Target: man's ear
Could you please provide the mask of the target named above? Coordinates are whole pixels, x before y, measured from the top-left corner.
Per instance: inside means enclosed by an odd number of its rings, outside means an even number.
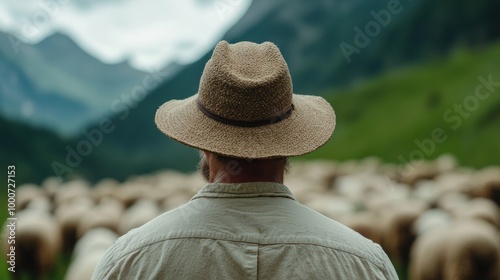
[[[213,155],[214,154],[208,151],[202,151],[208,161],[210,161],[210,160]]]

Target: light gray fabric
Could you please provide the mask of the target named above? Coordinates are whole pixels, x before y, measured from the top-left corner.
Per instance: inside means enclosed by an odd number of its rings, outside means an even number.
[[[381,247],[350,229],[304,206],[296,201],[287,187],[281,184],[271,183],[245,183],[243,184],[208,184],[185,205],[163,214],[141,227],[131,231],[117,240],[102,258],[93,275],[93,279],[398,279],[395,270]]]

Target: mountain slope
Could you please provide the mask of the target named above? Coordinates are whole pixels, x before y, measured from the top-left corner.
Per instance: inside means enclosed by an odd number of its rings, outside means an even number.
[[[381,35],[374,52],[373,58],[367,61],[368,63],[384,65],[386,67],[438,56],[445,54],[458,45],[465,47],[479,47],[500,39],[500,17],[497,16],[497,12],[500,8],[500,2],[495,0],[474,1],[460,0],[443,0],[441,1],[419,1],[419,5],[410,11],[404,11],[405,15],[398,24],[390,24]],[[386,58],[387,54],[393,54]]]
[[[158,131],[154,123],[154,115],[157,108],[168,100],[185,98],[197,92],[200,77],[206,62],[211,56],[211,51],[197,62],[186,67],[173,79],[163,84],[153,91],[136,107],[124,109],[124,113],[120,113],[111,119],[116,128],[112,133],[106,134],[101,144],[93,150],[93,153],[84,159],[81,169],[96,170],[91,176],[108,176],[122,178],[128,174],[137,174],[154,170],[158,168],[173,168],[183,170],[192,170],[198,157],[197,152],[167,138]],[[369,10],[386,3],[382,1],[357,1],[342,4],[343,9],[336,10],[337,6],[332,6],[329,1],[318,1],[305,5],[298,1],[292,4],[284,0],[270,2],[257,0],[252,5],[246,15],[223,38],[230,42],[249,40],[259,42],[268,40],[277,43],[289,65],[296,92],[308,92],[320,88],[316,80],[328,80],[323,74],[332,72],[316,66],[330,67],[323,57],[310,57],[317,51],[314,47],[316,43],[324,47],[331,45],[322,39],[327,33],[316,34],[313,41],[309,40],[311,30],[317,28],[322,32],[328,29],[331,34],[338,24],[327,24],[330,19],[328,12],[334,12],[336,20],[369,16]],[[107,169],[92,168],[97,165],[109,166]],[[326,47],[326,51],[337,54],[337,52]],[[122,159],[125,154],[128,160]],[[74,141],[81,141],[84,137]],[[92,129],[99,128],[95,125]]]
[[[273,1],[274,7],[263,14],[261,6],[271,5],[263,1],[256,0],[242,20],[224,36],[228,41],[233,42],[244,40],[259,42],[270,41],[278,45],[289,66],[294,85],[295,93],[316,93],[331,86],[345,84],[359,77],[377,72],[362,60],[357,60],[349,63],[339,47],[342,42],[352,42],[355,35],[354,28],[365,24],[373,19],[369,11],[378,11],[386,8],[387,4],[385,0],[368,1],[364,0],[350,1],[330,1],[324,0],[305,3],[298,0],[289,0]],[[369,46],[360,54],[368,55],[374,44]],[[244,28],[252,22],[256,16],[259,21],[249,28]],[[401,18],[394,15],[392,21],[395,25]],[[416,5],[409,5],[407,9],[411,11]],[[372,39],[375,43],[378,38]]]
[[[2,103],[0,107],[0,114],[18,120],[51,129],[59,133],[67,135],[73,134],[90,123],[94,122],[103,116],[111,113],[110,108],[111,103],[122,95],[130,93],[135,86],[142,84],[142,79],[148,74],[133,69],[125,63],[110,65],[104,64],[84,52],[70,39],[63,35],[55,34],[35,45],[25,44],[18,41],[11,35],[0,33],[0,78]],[[66,110],[71,107],[75,110]]]
[[[319,93],[333,85],[345,85],[353,81],[373,75],[384,69],[384,62],[396,58],[407,50],[389,50],[383,53],[375,53],[382,43],[390,46],[391,42],[385,42],[383,36],[385,29],[349,64],[338,47],[341,42],[352,42],[355,33],[352,28],[364,25],[373,19],[371,12],[387,9],[387,1],[342,1],[333,3],[329,1],[316,1],[305,4],[297,0],[291,1],[273,1],[255,0],[246,15],[223,37],[230,42],[245,40],[260,42],[268,40],[276,43],[281,49],[291,71],[295,92],[304,94]],[[114,168],[97,169],[95,176],[109,176],[121,178],[127,174],[134,174],[151,171],[157,168],[174,168],[184,170],[193,168],[197,158],[196,152],[163,136],[156,128],[153,120],[156,109],[167,100],[184,98],[193,94],[197,91],[199,79],[205,63],[210,58],[210,52],[197,62],[187,67],[174,78],[157,88],[136,107],[114,117],[112,121],[117,127],[112,133],[108,134],[100,145],[85,159],[82,166],[91,171],[97,164]],[[404,3],[404,10],[398,15],[393,15],[390,26],[396,26],[404,18],[428,5],[432,1],[421,1],[417,3]],[[407,24],[405,29],[398,29],[400,33],[411,32],[411,25]],[[409,92],[405,92],[404,97],[413,98]],[[422,42],[422,48],[429,47]],[[126,154],[127,160],[123,160],[122,156]],[[454,3],[446,2],[448,6]]]
[[[337,127],[331,140],[322,148],[301,158],[306,160],[319,158],[340,160],[359,159],[369,156],[377,156],[386,161],[400,164],[412,159],[432,159],[446,152],[456,155],[461,164],[466,166],[481,167],[492,164],[498,164],[500,133],[500,94],[500,69],[496,60],[492,59],[500,56],[500,42],[489,47],[473,52],[459,49],[447,58],[413,67],[403,68],[388,73],[358,86],[328,90],[323,93],[335,109],[337,117]],[[109,120],[115,129],[109,133],[103,133],[102,141],[93,146],[90,155],[81,157],[81,163],[63,176],[83,175],[92,180],[107,177],[120,179],[162,168],[173,168],[191,171],[197,158],[196,151],[170,140],[155,129],[143,129],[154,125],[154,111],[147,111],[145,107],[139,106],[120,115],[125,117],[122,121],[119,117]],[[89,138],[83,137],[67,143],[56,139],[38,142],[42,146],[46,145],[45,151],[29,149],[30,138],[18,138],[7,143],[1,143],[3,147],[19,143],[28,153],[23,155],[23,164],[32,164],[34,169],[38,166],[49,175],[55,175],[50,165],[54,160],[66,165],[67,149],[77,150],[79,144]],[[187,73],[183,72],[177,77],[195,89],[196,85]],[[164,88],[166,93],[177,98],[181,93],[172,88]],[[24,134],[23,129],[9,130],[2,129],[10,135]],[[29,159],[28,154],[43,154],[38,161]],[[7,158],[21,158],[10,150],[6,150]],[[149,114],[150,121],[141,123],[142,114]],[[454,106],[464,107],[464,118]],[[99,128],[94,127],[86,131],[93,133]],[[482,86],[477,96],[476,87]]]
[[[368,0],[346,1],[314,1],[309,3],[297,0],[276,1],[255,0],[247,13],[223,38],[231,42],[246,40],[261,42],[267,40],[277,43],[288,63],[294,83],[294,91],[302,94],[329,94],[334,91],[325,89],[357,84],[359,80],[367,79],[398,65],[402,65],[417,60],[431,60],[437,55],[448,53],[466,36],[459,32],[462,18],[445,14],[428,18],[424,16],[427,8],[438,7],[441,10],[454,10],[454,5],[460,5],[462,10],[475,3],[461,1],[456,3],[448,0],[436,2],[429,0],[401,2],[403,12],[393,16],[389,25],[381,29],[379,35],[372,38],[368,46],[353,56],[349,64],[338,46],[342,42],[352,44],[355,34],[354,27],[365,28],[366,24],[374,20],[371,10],[376,12],[387,8],[388,1],[368,1]],[[161,168],[192,170],[198,157],[196,151],[170,140],[157,131],[153,119],[156,110],[164,101],[184,98],[196,92],[199,79],[205,63],[210,58],[210,52],[197,62],[182,69],[175,78],[166,82],[137,104],[119,103],[121,111],[109,119],[114,128],[112,132],[103,133],[102,141],[92,147],[92,153],[82,157],[81,163],[72,172],[89,176],[90,179],[113,177],[123,180],[126,176],[148,172]],[[394,150],[407,157],[413,148],[412,141],[393,144],[399,138],[423,137],[429,133],[425,124],[411,121],[403,124],[404,137],[386,130],[379,140],[365,145],[360,139],[366,138],[366,131],[372,124],[361,127],[357,133],[342,133],[344,126],[350,123],[345,121],[345,116],[339,115],[339,126],[332,142],[344,141],[350,145],[341,145],[345,151],[325,154],[324,157],[335,158],[356,157],[369,154],[380,155],[390,161],[398,161],[398,157],[391,154]],[[481,13],[473,13],[466,21],[473,19],[489,30],[488,37],[473,37],[473,33],[465,33],[471,41],[479,44],[469,44],[476,47],[488,44],[499,32],[495,25],[498,19],[487,16],[491,14],[488,8],[494,8],[496,4],[487,0]],[[388,87],[393,84],[399,85],[390,79],[382,83],[381,90],[375,87],[363,94],[363,101],[344,97],[338,113],[342,113],[342,108],[353,108],[359,102],[359,109],[371,104],[380,98],[380,91],[392,89]],[[399,93],[393,101],[386,101],[396,108],[387,107],[397,113],[398,118],[404,119],[398,112],[397,102],[407,104],[405,100],[420,102],[421,92],[405,88],[400,84]],[[419,34],[431,33],[436,25],[450,26],[446,30],[450,32],[442,39],[446,44],[416,36]],[[415,87],[434,81],[434,76],[418,76],[419,73],[431,71],[434,64],[421,66],[426,70],[417,73],[418,83]],[[75,150],[79,144],[89,140],[83,133],[67,144]],[[363,111],[348,112],[347,119],[356,127],[355,119],[363,115]],[[430,103],[438,102],[444,93],[432,91],[428,92]],[[454,83],[454,76],[444,74],[439,78],[444,85],[449,78]],[[100,117],[97,123],[86,131],[100,130],[98,122],[107,118]],[[462,143],[449,142],[454,150],[462,149]],[[57,153],[66,153],[66,146],[59,146]],[[495,119],[495,110],[488,113],[489,118]],[[356,96],[355,92],[362,90],[359,88],[348,90]],[[468,71],[466,66],[456,68],[461,71]],[[65,158],[58,159],[64,165]],[[414,85],[410,78],[407,83]],[[453,73],[455,68],[447,69]],[[394,147],[385,144],[391,142]],[[357,137],[350,142],[350,137]]]
[[[56,160],[60,161],[64,160],[64,147],[68,144],[55,134],[47,130],[38,128],[34,128],[29,125],[4,119],[0,117],[0,129],[2,132],[0,139],[0,166],[5,167],[12,164],[16,165],[16,181],[18,185],[30,182],[35,182],[39,183],[48,176],[55,176],[51,165],[52,161]]]
[[[321,149],[304,158],[322,158],[344,160],[374,155],[386,161],[402,164],[411,159],[432,159],[444,153],[450,153],[456,156],[462,165],[480,167],[492,164],[499,164],[500,152],[497,145],[500,141],[500,67],[496,58],[500,57],[500,42],[474,53],[458,50],[448,58],[414,67],[392,71],[359,87],[331,90],[325,92],[337,115],[337,128],[331,141]]]

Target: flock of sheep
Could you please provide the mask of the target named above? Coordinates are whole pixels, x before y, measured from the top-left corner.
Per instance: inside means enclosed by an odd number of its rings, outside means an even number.
[[[396,266],[402,268],[400,273],[409,275],[412,280],[429,279],[500,279],[500,167],[490,167],[479,170],[459,167],[451,156],[442,156],[434,161],[414,163],[403,166],[384,164],[374,158],[340,163],[327,161],[292,162],[291,172],[285,176],[285,184],[291,189],[298,201],[344,224],[382,246]],[[26,274],[32,279],[42,278],[50,273],[56,264],[59,255],[64,252],[73,254],[65,276],[67,280],[90,279],[96,265],[106,250],[119,236],[159,215],[188,201],[205,183],[199,174],[184,174],[172,171],[163,171],[153,174],[134,177],[121,183],[111,179],[105,179],[92,186],[84,180],[77,180],[61,183],[55,178],[48,178],[40,185],[21,185],[17,191],[16,273]],[[7,230],[4,225],[3,230],[5,256]]]

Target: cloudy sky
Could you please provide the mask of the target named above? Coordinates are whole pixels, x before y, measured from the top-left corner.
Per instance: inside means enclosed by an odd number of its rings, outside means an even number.
[[[116,63],[127,59],[134,68],[149,71],[154,68],[165,66],[173,62],[185,64],[195,61],[208,51],[234,23],[242,17],[249,7],[251,0],[21,0],[2,0],[0,4],[0,30],[14,35],[21,41],[34,44],[56,32],[66,34],[88,53],[106,63]]]

